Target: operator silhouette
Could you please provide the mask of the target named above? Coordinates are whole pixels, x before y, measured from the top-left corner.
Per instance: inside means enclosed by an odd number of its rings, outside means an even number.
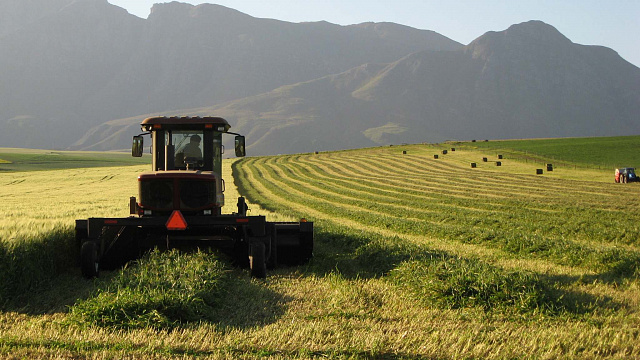
[[[190,142],[184,147],[183,151],[185,159],[191,158],[195,158],[197,160],[202,160],[203,156],[202,157],[202,152],[200,148],[201,137],[198,135],[194,135],[190,137]]]

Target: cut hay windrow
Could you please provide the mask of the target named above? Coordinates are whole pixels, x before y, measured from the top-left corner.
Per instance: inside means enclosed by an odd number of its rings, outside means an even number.
[[[381,198],[376,198],[380,193],[385,192],[385,196],[394,196],[397,203],[403,202],[410,203],[410,207],[419,207],[423,210],[428,209],[438,212],[455,210],[474,209],[483,207],[489,211],[495,209],[492,213],[505,212],[510,220],[510,226],[521,226],[526,227],[532,222],[543,224],[548,221],[550,213],[564,213],[576,218],[584,218],[584,221],[588,221],[590,215],[579,208],[574,212],[574,208],[565,206],[559,207],[542,203],[538,203],[541,208],[533,205],[531,200],[520,197],[497,203],[492,200],[484,200],[482,194],[477,195],[473,200],[463,202],[458,198],[422,192],[397,189],[392,193],[381,184],[363,189],[360,187],[368,181],[363,179],[356,181],[351,181],[344,175],[343,181],[350,181],[347,186],[351,186],[362,194],[369,192],[367,199],[373,202],[379,202]],[[566,230],[566,235],[571,235],[577,240],[588,240],[592,239],[592,234],[580,235],[581,229],[577,232],[561,223],[556,226],[560,230]],[[301,180],[308,184],[317,183],[318,178],[322,179],[323,186],[334,183],[337,176],[330,178],[315,175]],[[618,220],[617,208],[610,211],[600,211],[598,216],[613,222]],[[595,224],[593,228],[609,233],[604,239],[616,239],[616,230]],[[434,203],[435,197],[449,200],[448,209],[441,207],[442,203]],[[512,215],[514,209],[527,210],[521,218]],[[284,161],[282,165],[287,164],[290,173],[298,165]],[[456,211],[456,217],[464,222],[464,212]],[[555,221],[563,221],[563,217],[559,217]],[[524,221],[524,224],[518,225],[518,221]],[[306,176],[300,172],[299,177]],[[425,200],[421,204],[418,199]],[[340,192],[348,191],[341,188]],[[478,222],[474,217],[472,222]]]
[[[553,209],[570,216],[558,216],[551,218],[547,212],[520,210],[519,205],[523,202],[522,195],[514,201],[508,199],[501,201],[504,207],[498,212],[480,215],[460,205],[455,208],[444,209],[435,207],[426,199],[420,199],[416,188],[402,190],[398,174],[388,165],[383,166],[367,161],[358,161],[360,181],[369,187],[364,188],[356,184],[343,181],[334,183],[330,178],[317,175],[322,171],[304,164],[300,155],[295,162],[288,157],[266,158],[250,162],[257,172],[254,178],[260,180],[281,199],[286,199],[288,203],[302,203],[306,206],[336,219],[350,219],[367,228],[385,228],[402,235],[423,235],[448,241],[477,244],[498,248],[509,253],[550,259],[557,263],[583,267],[596,271],[606,271],[618,273],[635,272],[634,259],[640,258],[638,251],[606,245],[607,241],[616,244],[621,239],[606,226],[585,228],[580,224],[594,214],[566,205]],[[382,178],[387,175],[393,194],[380,192],[369,180],[365,180],[369,174],[377,174],[377,186],[383,186]],[[451,203],[466,201],[482,205],[488,198],[478,194],[473,197],[465,198],[447,196]],[[430,195],[438,189],[418,185],[421,191]],[[595,234],[607,240],[595,245],[591,239]],[[329,175],[337,179],[340,172],[334,169]],[[457,185],[448,187],[449,192],[461,191],[453,189]],[[396,196],[396,202],[391,201],[390,196]],[[608,218],[615,221],[615,214]],[[317,164],[322,159],[314,159]],[[440,193],[443,198],[448,195]]]

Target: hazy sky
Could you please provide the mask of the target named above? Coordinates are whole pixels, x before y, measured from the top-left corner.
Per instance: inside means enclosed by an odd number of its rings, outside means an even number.
[[[341,25],[355,24],[370,21],[379,22],[388,21],[421,29],[432,30],[466,45],[488,31],[501,31],[514,24],[530,20],[541,20],[553,26],[575,43],[587,45],[602,45],[617,51],[624,59],[640,67],[640,1],[636,0],[452,0],[263,0],[220,0],[214,1],[182,0],[190,4],[214,3],[238,10],[254,17],[275,19],[292,22],[318,21],[322,20]],[[159,0],[107,0],[112,4],[125,8],[130,13],[144,18],[148,16],[153,3],[166,2]]]

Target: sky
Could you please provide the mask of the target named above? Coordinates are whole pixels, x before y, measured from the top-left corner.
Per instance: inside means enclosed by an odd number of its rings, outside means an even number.
[[[425,30],[431,30],[466,45],[488,31],[503,31],[511,25],[531,20],[541,20],[553,26],[575,43],[586,45],[603,45],[616,51],[625,59],[640,68],[640,0],[437,0],[231,0],[181,0],[196,5],[202,3],[214,3],[234,9],[255,17],[281,20],[290,22],[325,21],[341,25],[347,25],[365,22],[392,22]],[[161,0],[107,0],[112,4],[124,8],[130,13],[142,18],[147,18],[154,3],[165,2]]]

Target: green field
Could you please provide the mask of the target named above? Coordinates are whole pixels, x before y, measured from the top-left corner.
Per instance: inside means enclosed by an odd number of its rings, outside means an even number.
[[[640,184],[613,184],[613,169],[584,168],[559,165],[554,171],[536,175],[540,162],[508,156],[524,149],[526,141],[509,150],[502,142],[427,145],[409,145],[325,153],[251,158],[225,163],[226,174],[232,170],[237,190],[227,175],[227,212],[232,211],[238,191],[249,198],[251,215],[265,214],[272,219],[293,219],[304,217],[315,222],[315,253],[309,265],[272,270],[265,281],[249,279],[248,270],[232,267],[225,255],[205,252],[190,254],[153,252],[136,263],[92,281],[83,279],[74,263],[72,220],[92,216],[127,216],[129,196],[136,194],[136,173],[147,170],[149,165],[0,173],[0,207],[4,215],[0,222],[0,358],[255,358],[410,359],[433,358],[640,358],[640,203]],[[528,154],[543,159],[558,156],[528,148]],[[567,163],[595,164],[592,159],[561,159]],[[506,155],[497,167],[496,150]],[[593,142],[591,153],[606,151]],[[442,156],[441,151],[455,146],[456,150]]]
[[[477,149],[508,154],[513,158],[537,160],[542,163],[559,163],[563,164],[615,169],[621,167],[633,167],[640,166],[640,136],[626,136],[622,137],[567,138],[551,139],[485,141],[457,143],[466,149]]]
[[[150,163],[149,157],[137,158],[132,157],[130,153],[110,152],[86,152],[64,151],[38,150],[10,148],[0,148],[0,173],[5,172],[17,172],[43,170],[96,167],[115,166],[121,166]]]

